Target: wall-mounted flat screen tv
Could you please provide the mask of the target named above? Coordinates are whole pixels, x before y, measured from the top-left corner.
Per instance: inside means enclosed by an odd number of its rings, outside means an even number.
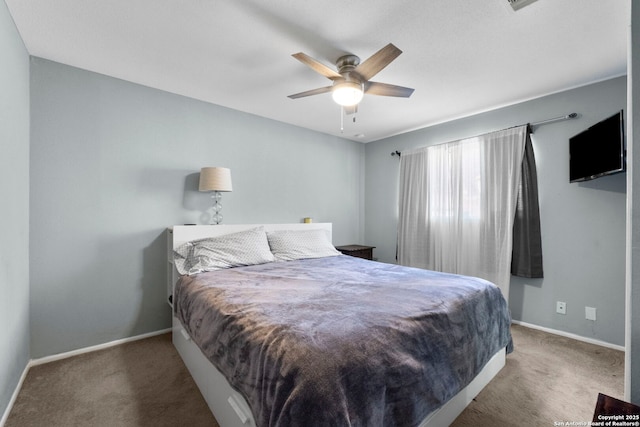
[[[569,142],[570,162],[570,182],[576,182],[585,181],[625,171],[626,167],[624,133],[623,110],[610,117],[603,120],[584,131],[570,138]]]

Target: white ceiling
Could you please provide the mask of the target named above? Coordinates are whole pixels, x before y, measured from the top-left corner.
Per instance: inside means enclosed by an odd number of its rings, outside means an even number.
[[[514,13],[507,0],[326,0],[322,1],[262,0],[5,0],[30,54],[36,56],[344,138],[367,142],[597,81],[625,74],[630,1],[617,0],[539,0]],[[347,116],[341,133],[340,109],[327,94],[292,100],[286,96],[332,83],[292,57],[292,53],[303,52],[332,67],[338,57],[351,52],[364,60],[391,41],[404,52],[372,80],[416,88],[409,99],[365,95],[354,123]]]

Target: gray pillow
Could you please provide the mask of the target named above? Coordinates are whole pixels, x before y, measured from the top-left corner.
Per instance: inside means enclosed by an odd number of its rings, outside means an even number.
[[[179,274],[194,274],[202,272],[241,266],[260,264],[274,261],[274,257],[270,250],[265,231],[262,226],[250,230],[214,237],[201,239],[185,243],[174,250],[174,263]]]
[[[271,251],[275,257],[276,261],[283,261],[312,258],[317,258],[341,255],[330,242],[329,235],[326,230],[316,229],[312,230],[287,230],[268,232],[267,236]]]

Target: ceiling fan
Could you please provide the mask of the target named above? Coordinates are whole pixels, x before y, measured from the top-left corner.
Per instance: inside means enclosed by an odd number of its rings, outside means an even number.
[[[361,63],[359,57],[355,55],[343,55],[336,62],[337,72],[302,52],[291,55],[315,71],[333,81],[332,85],[302,92],[287,96],[294,99],[331,92],[335,102],[344,107],[347,114],[351,114],[357,112],[357,105],[365,94],[409,98],[415,89],[390,84],[375,82],[369,80],[387,66],[403,52],[390,43]]]

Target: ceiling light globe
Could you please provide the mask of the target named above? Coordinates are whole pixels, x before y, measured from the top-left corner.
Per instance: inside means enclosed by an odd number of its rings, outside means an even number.
[[[363,92],[362,85],[358,83],[351,81],[344,81],[334,86],[332,90],[332,96],[334,101],[338,104],[342,106],[353,106],[357,104],[362,100],[363,96]]]

